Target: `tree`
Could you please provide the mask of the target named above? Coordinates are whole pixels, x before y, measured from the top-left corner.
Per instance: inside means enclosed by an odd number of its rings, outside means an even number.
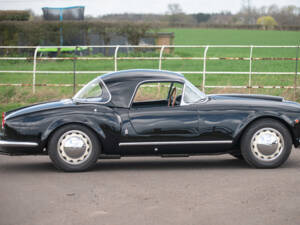
[[[196,19],[197,23],[201,23],[206,22],[210,19],[211,15],[212,14],[202,13],[199,13],[195,14],[190,14]]]
[[[278,24],[274,18],[270,16],[261,16],[263,17],[259,17],[257,20],[257,24],[260,25],[262,25],[264,29],[270,29],[275,28],[273,27],[278,25]]]
[[[242,0],[242,8],[249,10],[251,9],[251,0]]]
[[[243,15],[245,20],[245,24],[251,24],[255,23],[255,19],[253,22],[253,15],[252,10],[253,12],[251,5],[251,0],[242,0],[242,5],[241,12]]]
[[[293,5],[289,5],[281,8],[280,9],[277,14],[272,15],[280,25],[299,26],[300,18],[300,8]]]
[[[181,8],[180,4],[176,3],[170,3],[172,4],[168,4],[167,8],[168,6],[168,9],[167,14],[174,15],[178,14],[182,14],[183,12],[182,8]]]
[[[267,13],[270,15],[272,15],[280,13],[280,9],[279,8],[276,4],[273,4],[269,6],[267,10]]]
[[[182,21],[182,17],[184,17],[184,15],[183,11],[181,7],[178,3],[171,3],[173,4],[168,4],[167,8],[168,8],[167,14],[169,15],[169,24],[172,26],[177,24],[181,22]]]

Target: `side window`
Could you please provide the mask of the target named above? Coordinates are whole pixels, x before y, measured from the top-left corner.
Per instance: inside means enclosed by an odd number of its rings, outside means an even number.
[[[167,100],[169,91],[171,84],[172,83],[162,82],[154,82],[152,83],[145,83],[139,86],[134,98],[133,103],[149,101],[156,101],[163,100]]]
[[[135,107],[144,107],[167,106],[179,106],[181,102],[183,88],[183,84],[175,82],[149,82],[151,83],[146,83],[142,84],[139,86],[134,98],[132,106]]]

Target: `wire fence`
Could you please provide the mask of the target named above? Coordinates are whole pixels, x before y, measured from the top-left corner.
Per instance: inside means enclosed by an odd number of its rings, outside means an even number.
[[[118,71],[120,60],[152,60],[157,61],[157,70],[168,69],[164,67],[163,62],[168,61],[181,60],[194,60],[202,61],[203,66],[201,70],[193,70],[173,71],[185,74],[202,74],[202,83],[201,87],[203,92],[207,88],[224,88],[255,89],[261,88],[272,89],[274,88],[279,89],[294,89],[294,92],[300,88],[297,84],[298,65],[299,55],[299,46],[268,46],[246,45],[143,45],[145,46],[139,45],[135,46],[131,45],[104,45],[93,45],[89,46],[0,46],[0,49],[31,49],[33,52],[33,56],[28,57],[10,56],[5,55],[0,57],[0,66],[2,61],[7,61],[11,60],[18,61],[24,61],[33,60],[33,65],[32,70],[0,70],[0,73],[13,74],[32,74],[32,83],[4,83],[0,81],[0,86],[31,86],[34,94],[36,87],[41,86],[68,87],[73,86],[75,91],[75,85],[81,86],[84,84],[76,84],[76,74],[100,74]],[[106,48],[114,49],[112,56],[91,57],[87,56],[60,57],[38,56],[39,49],[45,49],[46,48],[74,48],[75,52],[79,48],[84,48],[88,49],[95,48],[108,49]],[[295,61],[295,68],[294,72],[288,71],[273,71],[263,72],[253,71],[253,61]],[[207,76],[211,74],[220,75],[233,74],[244,75],[248,76],[248,85],[207,85]],[[254,85],[252,81],[253,75],[294,75],[294,80],[293,85],[286,86],[282,85],[270,85],[266,86]],[[237,61],[248,61],[249,65],[247,71],[212,71],[207,69],[207,62],[212,60]],[[113,62],[113,70],[100,70],[94,71],[80,70],[76,69],[76,61],[98,60],[103,61],[107,60]],[[36,83],[36,74],[73,74],[74,76],[73,83],[67,84]],[[238,48],[249,49],[249,53],[248,57],[209,57],[208,55],[209,49],[222,48],[228,49],[231,48]],[[49,71],[43,70],[37,70],[37,65],[39,61],[46,61],[70,60],[74,62],[73,70],[53,70]],[[295,57],[253,57],[253,49],[295,49]],[[160,54],[156,56],[125,56],[119,56],[119,50],[123,48],[126,49],[153,49]],[[169,54],[164,55],[167,49],[180,49],[186,48],[201,49],[203,50],[203,55],[196,56],[194,57],[180,56]]]

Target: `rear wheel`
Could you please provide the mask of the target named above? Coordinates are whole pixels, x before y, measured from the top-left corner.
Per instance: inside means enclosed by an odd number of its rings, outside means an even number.
[[[84,171],[89,169],[96,164],[100,153],[100,145],[95,134],[89,129],[83,126],[79,125],[66,125],[55,132],[51,138],[48,144],[48,152],[49,156],[56,168],[71,172],[80,171]]]
[[[243,157],[247,163],[254,167],[261,168],[275,168],[281,166],[288,158],[290,154],[292,147],[292,141],[291,136],[287,128],[281,123],[275,120],[271,119],[261,119],[252,124],[245,132],[241,142],[241,152]]]

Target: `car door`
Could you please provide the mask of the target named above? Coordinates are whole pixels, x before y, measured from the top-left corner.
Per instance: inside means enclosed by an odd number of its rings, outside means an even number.
[[[129,145],[127,151],[138,153],[146,153],[150,154],[154,153],[167,154],[194,152],[197,147],[193,142],[199,140],[199,121],[197,108],[196,104],[185,105],[181,106],[180,104],[183,87],[183,84],[168,82],[158,83],[160,82],[151,82],[140,86],[138,90],[131,106],[128,112],[128,117],[133,130],[126,134],[130,137],[125,145]],[[174,88],[177,90],[176,97],[175,96],[176,102],[172,107],[173,99],[169,106],[167,101],[170,97],[170,93]],[[190,148],[186,149],[186,145],[190,145]]]
[[[198,119],[197,107],[194,105],[188,105],[186,106],[178,106],[174,107],[162,106],[157,106],[149,108],[131,108],[129,111],[129,115],[130,121],[134,129],[137,134],[137,140],[144,141],[185,141],[193,139],[198,137],[199,132],[198,127],[199,122]]]

